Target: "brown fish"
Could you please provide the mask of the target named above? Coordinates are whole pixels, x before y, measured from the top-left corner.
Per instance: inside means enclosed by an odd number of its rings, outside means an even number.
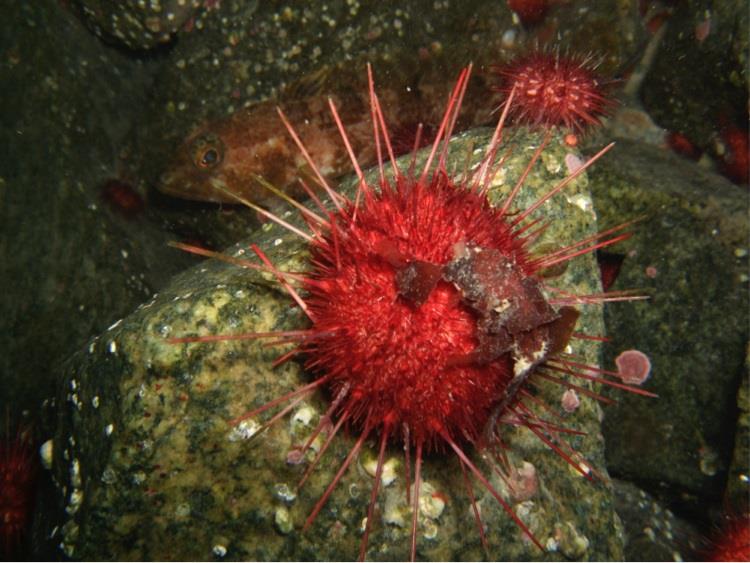
[[[239,203],[238,196],[262,206],[277,198],[257,181],[256,174],[291,196],[301,195],[302,189],[298,179],[309,177],[308,165],[277,113],[277,106],[281,107],[326,179],[334,179],[353,171],[351,160],[341,142],[337,126],[328,107],[329,96],[317,94],[286,102],[271,100],[259,102],[224,119],[206,123],[194,130],[178,149],[156,187],[165,194],[184,199],[222,203]],[[409,147],[419,124],[425,124],[426,132],[439,123],[439,111],[444,105],[449,90],[441,84],[436,85],[422,78],[379,93],[380,103],[388,117],[388,126],[398,141],[400,131],[411,139],[400,145]],[[371,113],[367,86],[359,81],[344,92],[330,96],[337,108],[358,162],[364,167],[375,163],[376,153],[372,141]],[[491,107],[485,105],[462,119],[460,127],[483,122],[490,118]],[[472,87],[466,97],[488,100],[487,92],[483,84]],[[465,102],[464,107],[475,106]]]

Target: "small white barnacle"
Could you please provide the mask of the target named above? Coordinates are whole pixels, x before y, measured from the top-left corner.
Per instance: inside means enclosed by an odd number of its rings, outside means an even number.
[[[424,481],[420,490],[419,501],[419,505],[420,513],[426,517],[433,520],[439,518],[445,507],[445,501],[443,495],[436,491],[435,487],[431,483]]]
[[[82,504],[84,495],[82,490],[78,489],[74,489],[70,496],[69,502],[65,509],[68,514],[73,515],[77,512]]]
[[[590,197],[586,195],[582,194],[575,194],[566,198],[569,203],[578,207],[583,211],[587,212],[592,209],[593,203]]]
[[[284,506],[279,506],[275,511],[274,518],[274,522],[277,528],[281,533],[285,535],[290,533],[293,529],[293,523],[290,515],[288,509]]]
[[[399,461],[396,457],[391,457],[384,462],[381,469],[381,482],[384,487],[386,487],[393,483],[397,477],[397,471],[399,467]],[[375,477],[377,471],[378,461],[376,456],[370,450],[366,450],[361,459],[361,464],[363,468],[371,477]]]
[[[242,440],[247,440],[253,437],[260,429],[261,425],[254,420],[250,419],[249,420],[245,420],[234,426],[229,434],[228,439],[230,442],[234,442]]]
[[[81,485],[80,468],[80,464],[78,459],[74,458],[71,464],[70,471],[71,483],[74,488],[79,488]]]
[[[437,524],[434,520],[426,520],[423,525],[423,537],[429,540],[432,540],[436,538],[438,534],[439,528]]]
[[[304,426],[309,426],[313,418],[317,413],[315,409],[307,405],[303,405],[302,407],[295,412],[291,419],[291,422],[293,426],[299,425]]]
[[[274,487],[275,496],[286,503],[291,503],[296,499],[297,495],[295,491],[285,483],[277,483]]]
[[[49,470],[51,469],[53,458],[53,440],[49,439],[40,446],[39,450],[40,458],[44,467]]]
[[[108,351],[112,354],[116,354],[117,352],[117,346],[116,342],[113,340],[108,342]]]
[[[104,428],[104,431],[106,436],[111,436],[111,433],[112,435],[114,429],[114,425],[111,423]]]

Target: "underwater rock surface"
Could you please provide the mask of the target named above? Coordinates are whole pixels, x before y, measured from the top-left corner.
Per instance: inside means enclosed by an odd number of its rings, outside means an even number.
[[[750,379],[747,371],[750,366],[750,348],[749,346],[742,382],[737,395],[737,409],[738,413],[735,434],[734,449],[729,470],[725,499],[730,508],[730,513],[739,514],[747,514],[750,510],[750,498],[748,494],[750,475]]]
[[[615,303],[605,308],[606,331],[612,340],[605,345],[605,360],[610,361],[624,349],[636,348],[650,357],[653,372],[645,388],[658,394],[660,398],[644,400],[631,396],[619,396],[617,404],[605,406],[604,426],[607,448],[608,467],[616,476],[631,479],[654,494],[660,492],[679,502],[698,503],[707,498],[718,499],[722,493],[731,456],[736,418],[736,396],[743,370],[748,331],[747,322],[748,300],[748,249],[747,194],[729,181],[661,148],[621,140],[614,150],[618,158],[606,159],[590,173],[596,210],[604,223],[643,215],[643,221],[634,225],[631,238],[616,249],[625,255],[620,274],[612,289],[639,288],[651,297],[647,301],[624,305]]]
[[[53,0],[34,2],[12,2],[4,9],[0,29],[0,83],[2,90],[0,181],[0,221],[4,231],[0,247],[0,276],[3,280],[3,297],[0,301],[0,414],[11,413],[11,419],[26,408],[36,420],[41,401],[53,395],[61,362],[92,337],[138,305],[175,272],[184,268],[185,261],[165,247],[166,235],[138,219],[127,220],[111,212],[97,188],[106,177],[118,174],[113,165],[121,142],[139,108],[148,78],[148,68],[112,51],[102,51],[102,43],[85,30],[77,19]]]
[[[666,24],[666,33],[652,67],[643,84],[642,91],[643,104],[656,122],[671,131],[684,135],[701,150],[715,150],[712,146],[721,130],[729,126],[738,126],[747,138],[749,71],[748,62],[750,26],[750,15],[745,0],[687,0],[674,3],[674,13]]]
[[[299,492],[294,489],[307,464],[288,465],[289,452],[308,436],[328,401],[320,392],[255,437],[252,421],[236,426],[229,421],[297,387],[308,379],[295,361],[271,366],[283,351],[253,340],[169,345],[165,337],[294,329],[305,325],[300,311],[269,275],[216,261],[207,261],[176,277],[166,289],[117,325],[93,340],[68,362],[58,396],[59,417],[54,442],[53,474],[66,508],[59,518],[58,542],[68,557],[84,559],[350,559],[356,556],[372,482],[373,443],[369,445],[345,475],[310,530],[301,534],[301,526],[354,442],[349,434],[339,435],[308,482]],[[503,432],[512,466],[534,465],[539,482],[537,494],[512,506],[549,551],[542,555],[487,492],[474,484],[493,557],[520,559],[622,559],[622,535],[608,483],[585,479],[526,429],[506,427]],[[426,559],[481,559],[483,552],[459,465],[453,457],[437,451],[426,460],[423,469],[425,503],[419,528],[418,557]],[[405,500],[402,447],[394,445],[386,452],[396,480],[381,489],[367,556],[375,560],[408,558],[411,514]],[[551,223],[541,242],[577,240],[597,228],[584,176],[544,206],[544,217]],[[248,256],[247,243],[256,242],[281,270],[305,270],[305,244],[271,223],[231,250]],[[587,433],[571,438],[572,445],[605,476],[599,404],[584,396],[577,411],[565,416],[564,425]],[[524,208],[566,175],[565,148],[555,139],[525,184],[518,207]],[[490,192],[495,202],[511,189],[541,137],[515,137],[517,149],[496,175]],[[595,292],[600,287],[595,259],[591,255],[574,260],[554,284],[574,292]],[[447,170],[464,170],[467,155],[487,144],[489,132],[477,131],[453,139]],[[582,309],[577,330],[590,334],[602,334],[601,308],[588,306]],[[586,363],[598,363],[599,342],[575,341],[575,351]],[[540,398],[558,407],[564,388],[540,384]],[[508,498],[508,489],[495,473],[489,479]],[[490,465],[473,455],[489,477]]]
[[[173,40],[180,30],[186,33],[196,25],[196,17],[198,25],[202,25],[201,17],[204,9],[217,3],[216,0],[151,0],[147,2],[135,0],[122,0],[115,2],[104,0],[74,0],[74,6],[93,33],[107,41],[133,50],[146,50]]]
[[[655,498],[631,483],[617,479],[613,479],[615,495],[616,510],[622,521],[625,531],[625,561],[680,561],[693,559],[704,538],[694,527],[674,515],[670,510],[663,507]]]

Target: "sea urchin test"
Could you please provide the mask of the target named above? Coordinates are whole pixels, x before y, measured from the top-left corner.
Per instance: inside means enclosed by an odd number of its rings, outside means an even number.
[[[487,545],[469,474],[491,494],[540,551],[545,547],[471,459],[470,448],[493,451],[502,458],[502,429],[507,424],[526,427],[585,477],[592,472],[565,439],[567,430],[537,414],[531,404],[541,401],[528,390],[530,380],[540,377],[599,398],[594,392],[562,378],[591,380],[643,394],[648,392],[606,378],[608,372],[578,362],[563,352],[571,338],[588,338],[573,331],[579,314],[574,305],[635,298],[629,292],[576,295],[551,287],[541,275],[552,267],[626,238],[625,223],[545,254],[531,252],[545,225],[528,217],[563,189],[612,147],[607,146],[523,211],[513,210],[513,201],[540,155],[538,150],[503,205],[494,208],[486,198],[491,179],[498,169],[496,159],[506,117],[515,96],[511,91],[484,158],[468,177],[458,181],[447,171],[446,154],[472,68],[461,71],[424,167],[398,169],[381,106],[368,68],[370,107],[380,181],[369,184],[356,159],[334,103],[329,106],[358,178],[357,192],[349,198],[330,187],[281,109],[280,117],[331,202],[326,206],[306,184],[314,209],[295,202],[310,230],[306,231],[257,206],[252,207],[309,243],[309,269],[303,273],[280,271],[257,245],[251,246],[259,262],[223,257],[228,261],[271,274],[310,320],[309,329],[238,335],[190,336],[169,339],[173,344],[262,337],[298,345],[280,361],[301,357],[312,381],[238,418],[234,425],[263,416],[274,408],[281,410],[261,424],[270,425],[317,390],[325,388],[332,401],[300,451],[302,459],[318,436],[326,436],[300,481],[302,487],[344,425],[357,433],[356,441],[304,524],[308,529],[368,439],[377,442],[377,464],[359,554],[364,560],[389,444],[403,445],[411,509],[411,559],[416,555],[423,459],[432,452],[451,452],[459,461],[482,544]],[[176,245],[193,253],[222,258],[217,253],[186,245]]]

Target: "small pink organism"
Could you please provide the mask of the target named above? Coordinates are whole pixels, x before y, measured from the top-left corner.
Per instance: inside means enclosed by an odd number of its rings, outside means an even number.
[[[580,405],[580,399],[578,395],[574,389],[568,389],[562,394],[561,403],[562,408],[567,412],[571,413],[575,411]]]
[[[695,37],[699,44],[704,42],[707,38],[711,32],[712,22],[710,16],[705,19],[696,25],[694,29]]]
[[[565,157],[565,162],[568,173],[572,174],[579,170],[585,163],[580,157],[572,153],[568,153]]]
[[[651,369],[651,363],[649,357],[639,350],[631,349],[622,352],[615,360],[618,370],[618,375],[624,383],[634,385],[640,385],[647,380],[650,375]]]
[[[511,495],[515,502],[523,502],[529,500],[535,496],[538,490],[538,481],[536,469],[534,465],[525,460],[520,467],[515,467],[510,471],[506,481]]]

